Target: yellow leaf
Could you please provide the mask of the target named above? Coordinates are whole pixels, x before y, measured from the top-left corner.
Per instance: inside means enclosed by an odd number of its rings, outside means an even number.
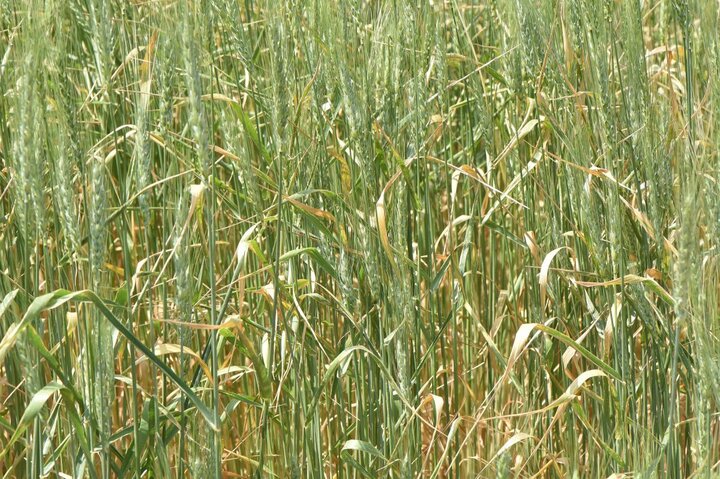
[[[213,383],[213,377],[209,368],[199,355],[191,349],[187,347],[182,347],[176,344],[167,344],[163,343],[155,346],[154,353],[159,356],[170,354],[180,354],[181,352],[194,358],[197,362],[211,383]],[[141,356],[135,363],[139,364],[147,360],[147,356]]]

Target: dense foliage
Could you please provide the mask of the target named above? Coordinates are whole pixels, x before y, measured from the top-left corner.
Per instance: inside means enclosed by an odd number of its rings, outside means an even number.
[[[0,0],[0,474],[4,477],[276,477],[281,478],[412,477],[717,477],[720,459],[720,339],[718,235],[720,231],[720,5],[715,0],[342,0]]]

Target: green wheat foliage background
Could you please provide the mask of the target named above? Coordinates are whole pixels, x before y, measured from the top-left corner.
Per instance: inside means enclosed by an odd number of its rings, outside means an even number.
[[[0,0],[0,476],[4,478],[361,478],[653,478],[720,478],[720,251],[720,3],[707,0]]]

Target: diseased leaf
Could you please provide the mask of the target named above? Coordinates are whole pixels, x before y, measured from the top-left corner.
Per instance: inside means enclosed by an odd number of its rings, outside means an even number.
[[[386,460],[384,456],[376,447],[369,443],[365,441],[356,440],[355,438],[350,440],[346,441],[342,449],[344,451],[349,450],[362,452],[381,459],[386,462]]]

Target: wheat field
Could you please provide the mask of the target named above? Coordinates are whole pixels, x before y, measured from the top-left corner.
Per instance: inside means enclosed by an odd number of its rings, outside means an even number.
[[[0,0],[0,478],[454,478],[720,478],[720,153],[720,2],[706,0]]]

